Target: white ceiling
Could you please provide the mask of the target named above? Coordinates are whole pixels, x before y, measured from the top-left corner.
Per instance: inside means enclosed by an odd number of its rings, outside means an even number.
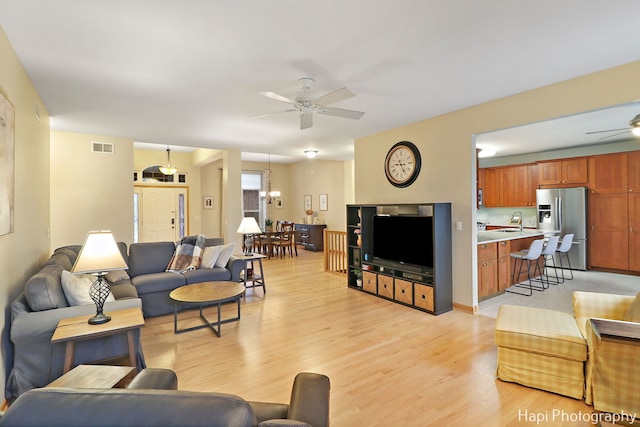
[[[320,159],[345,160],[353,157],[353,139],[520,92],[638,60],[640,59],[639,0],[542,0],[525,2],[509,0],[398,0],[374,3],[367,0],[331,0],[308,2],[297,0],[108,0],[0,0],[0,23],[51,116],[52,129],[128,137],[136,141],[162,145],[219,148],[237,147],[246,153],[274,153],[280,162],[302,159],[304,149],[318,149]],[[366,112],[359,121],[315,114],[313,128],[301,131],[295,112],[253,119],[249,116],[285,109],[286,105],[259,94],[268,90],[291,98],[299,92],[298,78],[314,77],[316,96],[346,86],[357,96],[331,106]],[[636,107],[615,120],[623,127],[640,110]],[[595,129],[612,126],[593,116],[590,121]]]

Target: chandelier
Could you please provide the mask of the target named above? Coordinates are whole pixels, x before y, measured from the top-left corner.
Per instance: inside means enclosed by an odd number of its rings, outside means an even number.
[[[271,204],[273,200],[280,197],[280,191],[272,191],[271,184],[271,173],[270,158],[270,154],[268,154],[268,170],[266,171],[267,177],[267,191],[260,191],[260,197],[265,198],[268,204]]]

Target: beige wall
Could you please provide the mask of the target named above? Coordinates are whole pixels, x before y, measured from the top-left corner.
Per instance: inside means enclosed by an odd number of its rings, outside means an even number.
[[[87,232],[91,230],[111,230],[116,240],[129,243],[133,241],[133,225],[131,220],[133,212],[133,140],[126,138],[119,138],[106,136],[54,131],[51,135],[51,250],[66,245],[83,243]],[[92,152],[92,142],[105,142],[114,144],[114,154],[98,153]]]
[[[355,145],[355,195],[357,203],[451,202],[453,227],[453,289],[454,303],[468,308],[477,306],[476,239],[474,226],[476,217],[475,200],[475,151],[474,134],[515,126],[629,102],[640,98],[640,61],[630,64],[493,101],[356,140]],[[406,189],[396,189],[387,182],[383,169],[383,160],[390,147],[401,139],[411,141],[419,147],[423,159],[422,171],[416,182]],[[463,231],[455,231],[455,224],[459,220],[463,225]]]
[[[5,315],[0,320],[2,332],[2,353],[3,363],[0,369],[0,387],[4,389],[7,370],[11,362],[12,351],[8,347],[9,339],[8,332],[9,316],[8,307],[11,300],[21,292],[26,279],[38,269],[43,261],[49,256],[49,226],[50,210],[49,187],[49,116],[30,80],[14,52],[5,34],[0,27],[0,92],[15,106],[15,162],[14,233],[0,236],[0,269],[2,276],[0,283],[0,305],[5,308]],[[34,115],[34,102],[39,106],[41,121],[37,121]]]
[[[289,164],[271,163],[272,177],[272,190],[281,192],[283,207],[279,208],[272,205],[269,214],[274,221],[285,220],[297,222],[306,216],[303,209],[304,195],[312,195],[313,208],[322,223],[326,223],[331,230],[345,230],[346,216],[345,204],[353,201],[353,162],[322,161],[316,159]],[[219,236],[221,219],[220,206],[222,187],[222,161],[218,160],[201,167],[201,182],[202,194],[212,196],[214,200],[214,210],[202,210],[203,226],[203,233],[209,236]],[[267,171],[270,165],[266,162],[250,162],[244,161],[241,166],[243,171]],[[328,211],[319,211],[319,194],[328,194]]]
[[[304,209],[304,195],[311,195],[314,217],[318,218],[320,223],[327,224],[327,228],[331,230],[346,230],[346,204],[345,197],[347,193],[345,186],[351,184],[350,180],[345,178],[345,162],[339,161],[326,161],[313,159],[303,161],[291,164],[291,195],[289,203],[292,207],[291,217],[297,222],[306,217]],[[328,211],[320,211],[319,200],[319,194],[327,194],[328,204]]]

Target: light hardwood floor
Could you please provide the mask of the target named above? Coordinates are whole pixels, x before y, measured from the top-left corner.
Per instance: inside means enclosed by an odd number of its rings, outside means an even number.
[[[180,390],[215,391],[236,394],[248,400],[288,402],[292,379],[297,372],[308,371],[326,374],[331,378],[331,423],[332,427],[373,426],[590,426],[592,409],[581,401],[497,380],[495,376],[496,347],[493,338],[494,318],[457,311],[434,316],[347,288],[345,277],[323,272],[322,254],[299,250],[299,257],[264,260],[267,291],[249,289],[242,304],[241,321],[222,325],[221,339],[206,329],[174,335],[172,315],[149,318],[141,332],[147,366],[171,368],[177,372]],[[180,313],[181,327],[200,322],[196,309]],[[223,309],[231,317],[235,312],[235,303]],[[215,307],[204,310],[212,319],[215,315]],[[559,416],[580,417],[578,421],[562,420]],[[530,417],[544,418],[541,423]]]

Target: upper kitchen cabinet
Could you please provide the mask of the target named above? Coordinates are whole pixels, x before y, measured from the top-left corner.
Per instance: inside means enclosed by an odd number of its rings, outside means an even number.
[[[535,164],[523,164],[514,167],[515,206],[518,207],[531,207],[536,206],[536,190],[538,186],[538,166]]]
[[[514,166],[485,168],[481,169],[483,178],[483,204],[487,207],[518,207],[535,206],[535,190],[538,186],[537,165],[531,164],[524,164]]]
[[[587,184],[588,180],[588,163],[587,158],[577,158],[573,159],[568,159],[552,161],[538,162],[539,185],[554,185],[552,186],[563,185]]]
[[[628,191],[635,193],[640,193],[640,151],[627,152],[627,159],[628,187]]]
[[[501,207],[516,206],[516,192],[514,183],[515,171],[515,167],[496,167],[494,168],[485,168],[483,175],[484,186],[483,189],[483,204],[487,207]]]
[[[589,187],[593,193],[626,193],[628,190],[628,162],[627,153],[616,153],[612,154],[598,155],[589,157]]]

